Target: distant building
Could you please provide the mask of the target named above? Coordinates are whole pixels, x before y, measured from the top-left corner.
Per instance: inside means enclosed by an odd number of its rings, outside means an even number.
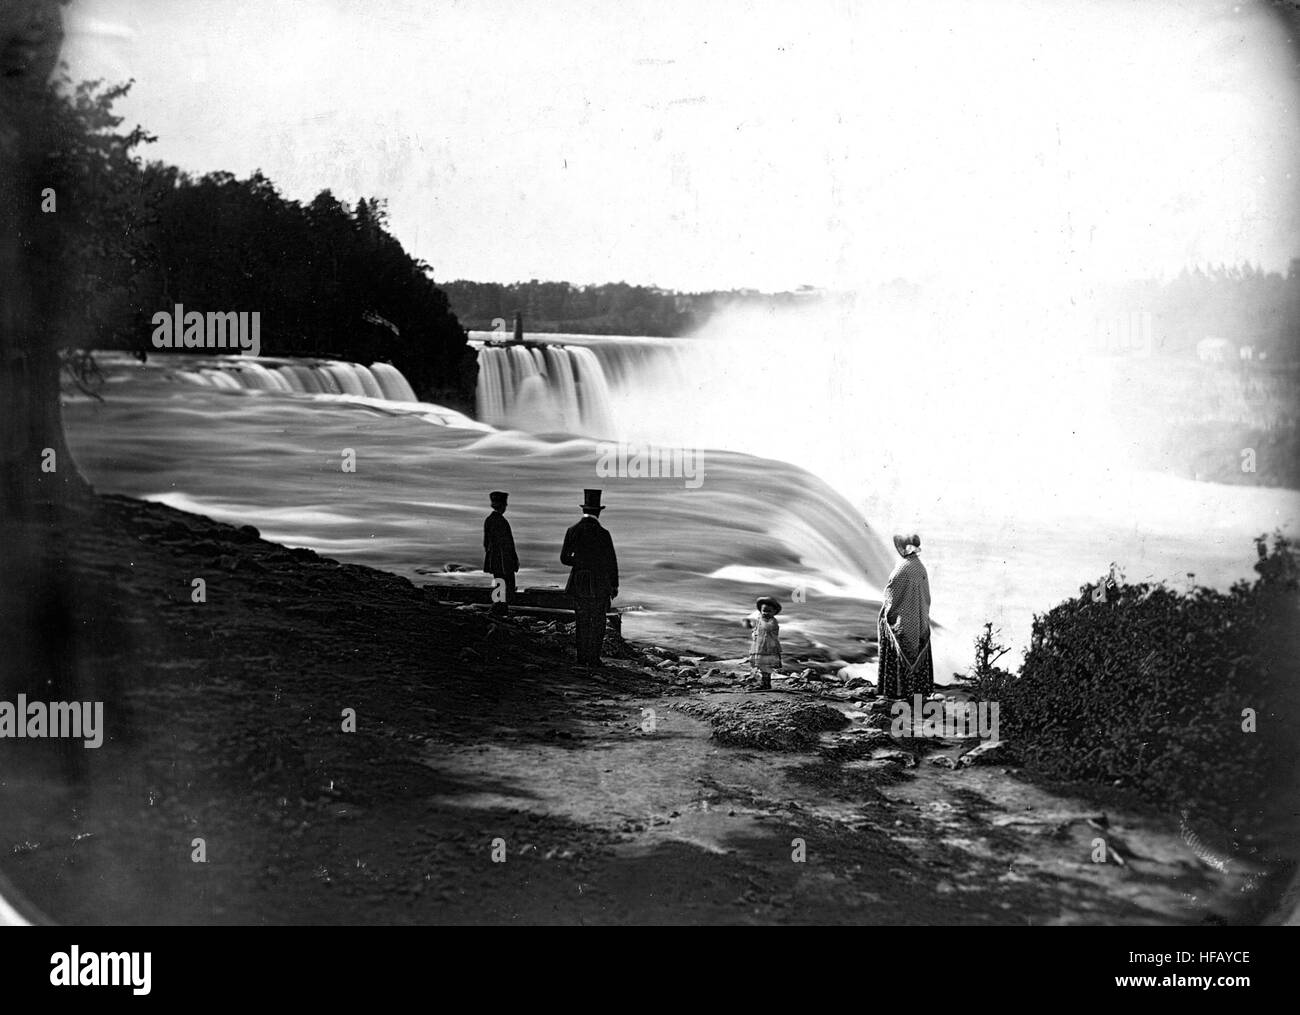
[[[1197,343],[1197,356],[1200,361],[1210,363],[1226,362],[1232,345],[1227,339],[1216,337],[1206,337]]]

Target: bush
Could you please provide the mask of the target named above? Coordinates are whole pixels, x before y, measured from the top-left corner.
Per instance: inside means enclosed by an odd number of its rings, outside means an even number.
[[[1122,783],[1176,808],[1192,807],[1227,821],[1249,818],[1290,779],[1298,753],[1287,727],[1296,720],[1295,648],[1299,568],[1290,542],[1278,533],[1270,553],[1265,536],[1257,539],[1256,581],[1240,581],[1225,593],[1198,586],[1181,593],[1160,584],[1129,584],[1111,579],[1082,587],[1080,599],[1064,603],[1034,619],[1031,642],[1018,678],[1002,683],[1001,727],[1026,765],[1055,778]],[[1246,732],[1248,710],[1253,710],[1255,732]]]
[[[970,674],[954,674],[975,701],[1001,701],[1010,683],[1016,679],[1013,673],[996,665],[997,661],[1009,652],[1010,648],[996,640],[1002,632],[994,629],[991,622],[985,622],[982,632],[975,641],[975,664]]]

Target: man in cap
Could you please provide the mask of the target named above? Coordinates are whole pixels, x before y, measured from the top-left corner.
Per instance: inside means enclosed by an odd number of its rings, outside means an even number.
[[[576,644],[578,663],[586,665],[599,665],[606,625],[606,615],[612,598],[617,597],[619,580],[616,555],[610,534],[601,526],[598,517],[602,510],[600,490],[586,489],[581,507],[584,516],[566,531],[560,561],[572,568],[565,591],[576,603]]]
[[[508,492],[494,491],[489,494],[492,511],[484,521],[484,546],[485,554],[483,570],[494,577],[492,613],[505,616],[508,612],[508,603],[513,599],[515,591],[515,574],[520,569],[510,524],[504,516],[507,507]]]

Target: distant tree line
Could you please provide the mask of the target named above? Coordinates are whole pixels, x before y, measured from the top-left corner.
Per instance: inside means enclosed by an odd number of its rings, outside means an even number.
[[[152,316],[177,304],[198,312],[261,312],[261,354],[336,357],[367,363],[385,359],[402,371],[422,398],[472,410],[477,373],[476,356],[428,265],[410,256],[388,230],[384,202],[363,198],[349,209],[325,189],[307,204],[284,198],[260,171],[243,180],[223,171],[195,177],[163,162],[143,163],[132,150],[153,139],[138,129],[130,134],[114,133],[120,119],[110,107],[130,86],[104,87],[90,82],[51,96],[55,138],[50,179],[56,181],[57,213],[48,216],[57,256],[47,267],[60,273],[78,299],[59,301],[48,324],[61,348],[119,348],[151,353]]]
[[[1142,280],[1116,285],[1101,296],[1101,305],[1114,314],[1148,311],[1153,318],[1153,355],[1195,356],[1197,344],[1207,338],[1223,338],[1236,348],[1250,347],[1256,356],[1262,351],[1273,361],[1294,362],[1300,359],[1300,257],[1291,260],[1287,273],[1267,272],[1250,263],[1234,266],[1219,265],[1186,269],[1170,280]]]
[[[816,296],[812,290],[771,294],[748,289],[724,291],[682,292],[621,282],[587,285],[533,279],[527,282],[501,283],[458,280],[443,284],[456,316],[471,330],[494,331],[494,321],[506,321],[505,330],[510,331],[515,313],[523,314],[526,333],[550,333],[633,335],[675,337],[688,334],[723,308],[741,305],[775,306],[801,302]]]
[[[527,333],[623,334],[672,337],[688,334],[723,309],[740,306],[767,309],[852,298],[847,294],[804,288],[792,292],[764,293],[753,290],[681,292],[623,282],[588,285],[536,280],[507,283],[456,280],[442,285],[459,320],[470,330],[491,331],[498,320],[510,331],[515,313],[522,313]],[[1285,275],[1250,265],[1196,267],[1167,280],[1147,279],[1115,285],[1096,293],[1093,305],[1100,319],[1150,313],[1153,341],[1152,354],[1194,357],[1197,344],[1206,337],[1222,337],[1237,347],[1249,346],[1279,362],[1300,360],[1300,258],[1296,258]],[[863,289],[863,293],[923,309],[928,294],[924,287],[899,279]]]

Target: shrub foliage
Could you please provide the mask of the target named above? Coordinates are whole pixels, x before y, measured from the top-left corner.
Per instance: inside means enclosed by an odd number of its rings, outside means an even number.
[[[1297,680],[1295,667],[1299,568],[1289,540],[1277,533],[1271,551],[1264,536],[1257,538],[1256,580],[1237,582],[1227,593],[1197,586],[1181,593],[1165,585],[1107,580],[1082,587],[1080,599],[1068,601],[1034,618],[1030,647],[1018,676],[1002,688],[1002,730],[1027,766],[1056,778],[1122,783],[1175,808],[1192,807],[1227,820],[1247,818],[1280,794],[1295,772]]]

